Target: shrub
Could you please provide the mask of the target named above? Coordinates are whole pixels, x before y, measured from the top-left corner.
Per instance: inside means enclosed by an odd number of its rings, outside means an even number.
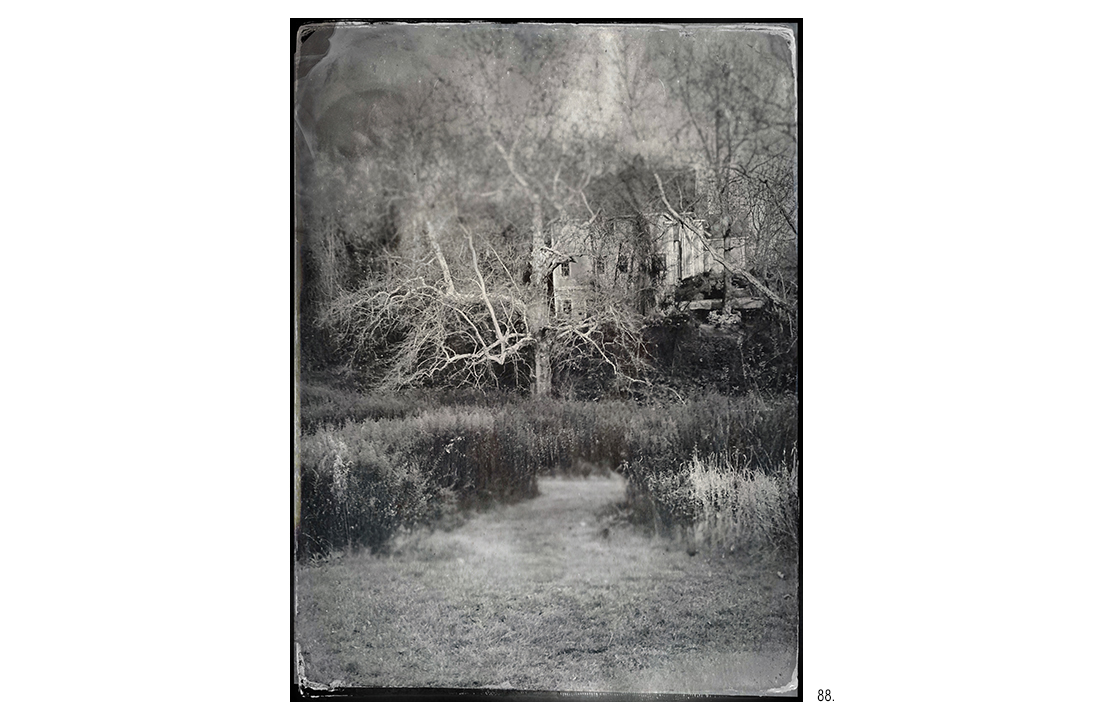
[[[365,547],[376,549],[382,547],[400,525],[411,527],[428,519],[430,511],[430,492],[416,464],[402,450],[366,437],[355,437],[333,431],[321,431],[305,438],[301,445],[301,482],[302,530],[298,545],[300,556],[306,557],[323,554],[340,547]]]
[[[498,422],[489,411],[444,408],[415,418],[346,422],[340,427],[324,427],[304,437],[300,445],[301,529],[298,539],[298,554],[302,559],[324,554],[336,548],[365,547],[379,551],[400,527],[410,528],[438,520],[447,509],[481,507],[496,501],[512,501],[536,495],[536,467],[526,433]]]
[[[454,491],[462,507],[483,505],[495,501],[510,501],[534,496],[536,492],[535,480],[538,470],[527,431],[506,421],[505,414],[482,409],[465,409],[443,408],[420,416],[413,421],[416,429],[415,451],[432,485]]]

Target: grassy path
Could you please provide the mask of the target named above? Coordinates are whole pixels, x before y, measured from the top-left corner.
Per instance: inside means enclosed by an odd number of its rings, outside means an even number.
[[[479,514],[458,529],[416,534],[402,540],[389,556],[376,557],[363,553],[312,566],[298,566],[296,632],[308,681],[355,686],[480,688],[487,687],[564,691],[754,693],[786,685],[796,664],[797,590],[794,571],[767,561],[688,554],[679,546],[651,538],[625,524],[610,524],[602,510],[623,499],[624,485],[620,478],[541,479],[539,498]]]

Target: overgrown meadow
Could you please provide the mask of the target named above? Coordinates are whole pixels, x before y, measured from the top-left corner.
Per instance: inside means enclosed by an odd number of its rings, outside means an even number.
[[[303,436],[299,445],[301,518],[296,532],[297,558],[307,561],[340,549],[384,550],[397,531],[441,524],[467,510],[535,497],[537,476],[555,473],[580,474],[616,471],[627,480],[627,504],[621,513],[653,532],[683,534],[691,547],[753,547],[797,554],[798,541],[797,397],[709,395],[673,404],[641,404],[631,401],[584,401],[475,394],[385,395],[354,393],[306,383],[301,387],[300,414]]]

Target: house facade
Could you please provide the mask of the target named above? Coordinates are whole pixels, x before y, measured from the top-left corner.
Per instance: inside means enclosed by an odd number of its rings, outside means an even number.
[[[562,315],[587,315],[589,298],[598,293],[633,292],[640,279],[633,271],[635,226],[636,217],[620,216],[594,224],[564,221],[551,224],[552,247],[566,258],[552,272],[553,306],[555,312]]]
[[[552,247],[567,258],[552,272],[553,310],[560,315],[586,314],[591,296],[601,292],[619,292],[632,294],[644,315],[657,305],[674,300],[675,290],[682,281],[706,274],[714,278],[724,278],[725,264],[737,262],[744,238],[708,239],[695,230],[705,231],[704,221],[690,213],[683,215],[683,223],[666,212],[647,217],[629,216],[610,218],[597,224],[564,222],[552,225]],[[709,300],[693,308],[685,304],[680,309],[721,309],[723,302]],[[648,240],[641,244],[638,239],[643,232]],[[640,244],[649,249],[639,250]]]

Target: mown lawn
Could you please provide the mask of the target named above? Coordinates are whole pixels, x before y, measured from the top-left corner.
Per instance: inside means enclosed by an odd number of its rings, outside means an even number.
[[[690,556],[682,544],[650,537],[627,523],[614,522],[609,509],[623,497],[624,481],[616,479],[540,479],[540,498],[476,514],[461,527],[400,537],[390,555],[348,554],[321,563],[297,565],[296,634],[307,680],[328,685],[636,692],[754,693],[785,685],[796,662],[798,603],[796,572],[788,562],[769,557],[698,553]]]

